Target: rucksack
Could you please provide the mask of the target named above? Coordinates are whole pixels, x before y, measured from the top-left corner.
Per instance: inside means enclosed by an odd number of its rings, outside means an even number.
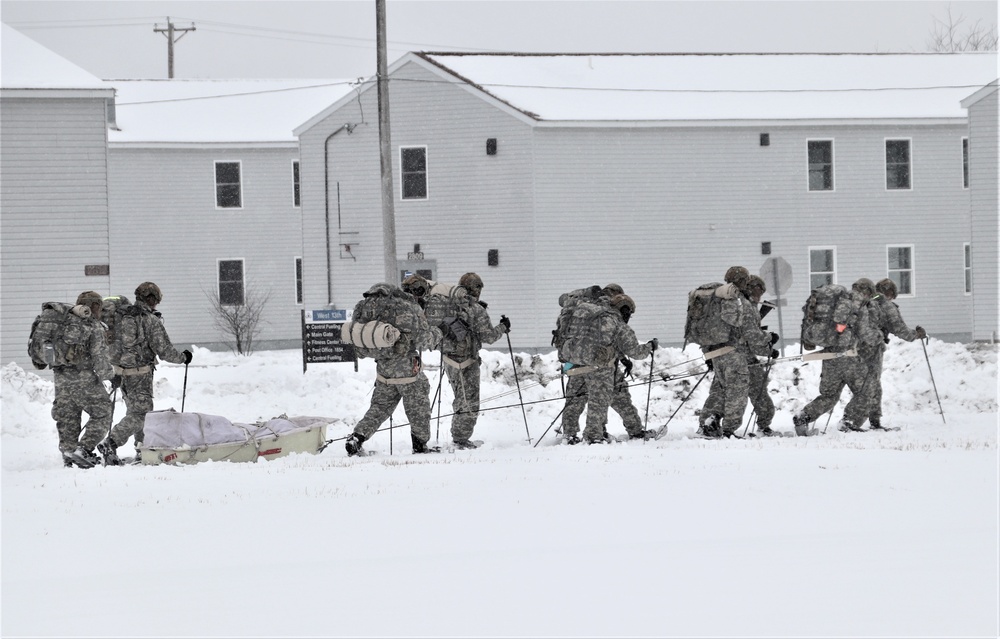
[[[692,343],[705,347],[723,344],[730,340],[732,327],[722,319],[723,300],[734,299],[740,294],[735,285],[712,282],[700,286],[689,293],[684,334],[685,343]]]
[[[91,317],[91,310],[87,306],[53,302],[47,302],[42,305],[42,312],[35,319],[32,325],[28,345],[28,353],[34,367],[40,371],[48,367],[77,367],[86,356],[87,344],[89,333],[84,319]]]
[[[107,343],[110,349],[114,345],[117,323],[117,313],[119,309],[131,304],[128,298],[122,295],[104,297],[102,304],[101,320],[105,327],[105,334]]]
[[[430,291],[425,297],[424,311],[429,325],[441,328],[445,338],[455,344],[442,344],[443,352],[465,342],[469,335],[470,323],[469,315],[466,309],[466,292],[463,287],[434,283]]]
[[[858,310],[854,303],[851,291],[840,285],[828,284],[813,289],[803,308],[803,318],[801,328],[801,340],[803,348],[810,350],[818,346],[835,351],[847,350],[852,346],[855,340],[853,324]],[[835,327],[840,323],[848,326],[843,332],[838,333]]]
[[[108,318],[111,323],[105,322],[109,327],[114,326],[109,345],[110,358],[113,365],[125,368],[138,368],[151,363],[151,351],[146,342],[146,337],[143,325],[143,316],[151,313],[140,306],[133,304],[121,303],[116,306],[112,317]]]
[[[567,362],[580,366],[601,366],[614,360],[615,352],[611,344],[611,335],[605,335],[602,331],[603,317],[613,317],[619,313],[607,305],[599,301],[581,297],[564,306],[557,321],[556,341],[560,361]]]
[[[558,302],[561,308],[560,314],[556,322],[556,327],[552,332],[552,338],[551,343],[557,350],[561,348],[567,337],[567,330],[573,307],[581,301],[600,302],[602,297],[607,297],[599,286],[595,286],[579,289],[560,295]]]
[[[404,337],[403,332],[396,325],[396,317],[402,313],[411,311],[410,305],[414,304],[412,297],[398,289],[386,287],[374,287],[355,306],[351,321],[344,324],[341,334],[343,340],[354,345],[355,354],[360,358],[376,358],[390,355],[396,352],[396,346]]]

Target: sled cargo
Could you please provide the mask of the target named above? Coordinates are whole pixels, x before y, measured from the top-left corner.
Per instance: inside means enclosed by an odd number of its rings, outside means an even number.
[[[292,417],[282,416],[254,424],[234,423],[224,417],[198,413],[180,413],[171,410],[147,412],[144,424],[144,443],[138,447],[144,465],[171,464],[191,464],[208,461],[255,462],[260,458],[274,459],[294,453],[318,453],[326,438],[326,427],[335,420],[322,417]]]

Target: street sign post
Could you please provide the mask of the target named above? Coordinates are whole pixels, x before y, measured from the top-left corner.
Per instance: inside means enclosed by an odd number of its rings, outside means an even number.
[[[783,320],[782,307],[787,306],[787,301],[780,297],[789,290],[793,281],[792,269],[789,263],[781,257],[776,256],[768,258],[760,268],[759,275],[769,290],[773,291],[775,298],[774,304],[777,308],[780,341],[779,349],[784,356],[785,338],[783,327]]]

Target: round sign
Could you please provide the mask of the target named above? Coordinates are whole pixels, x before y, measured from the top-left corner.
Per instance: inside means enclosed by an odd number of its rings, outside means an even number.
[[[763,279],[768,290],[777,292],[781,296],[789,290],[793,282],[792,269],[789,263],[781,257],[772,257],[767,259],[761,267],[758,275]]]

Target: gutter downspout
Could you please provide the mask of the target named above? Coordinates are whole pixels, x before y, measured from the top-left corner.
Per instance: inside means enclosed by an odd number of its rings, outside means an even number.
[[[330,229],[330,204],[329,181],[329,150],[328,143],[332,138],[348,126],[345,124],[336,129],[328,136],[324,142],[324,172],[325,206],[326,268],[328,301],[328,305],[332,304],[332,271],[331,258]]]

